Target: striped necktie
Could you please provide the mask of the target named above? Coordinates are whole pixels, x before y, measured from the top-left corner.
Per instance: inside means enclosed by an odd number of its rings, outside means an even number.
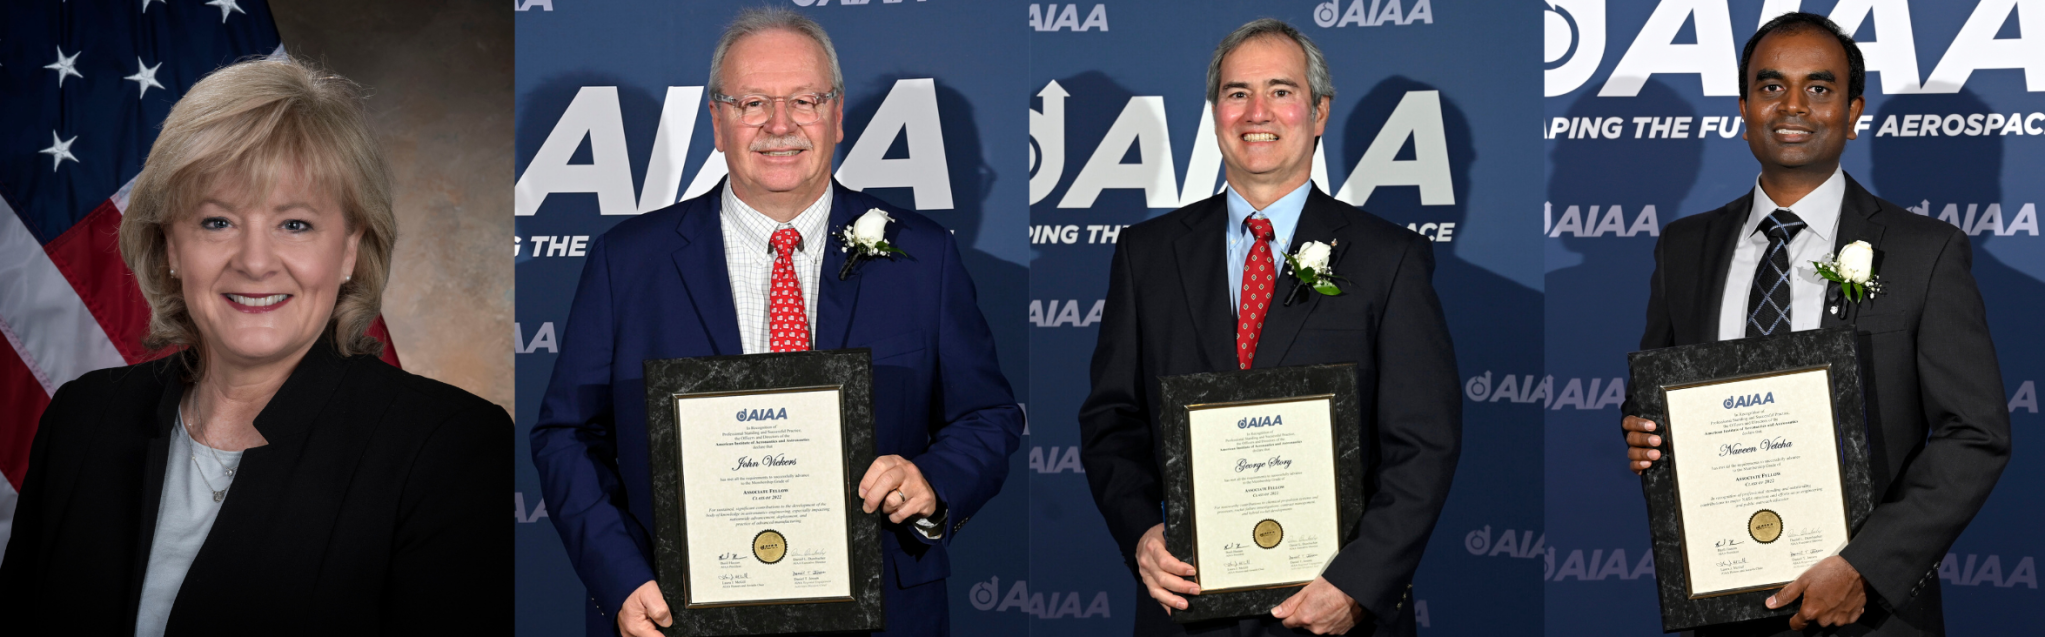
[[[1789,209],[1778,209],[1761,222],[1759,230],[1769,238],[1766,251],[1757,265],[1748,303],[1749,312],[1745,336],[1752,337],[1791,332],[1791,270],[1788,245],[1805,224]]]

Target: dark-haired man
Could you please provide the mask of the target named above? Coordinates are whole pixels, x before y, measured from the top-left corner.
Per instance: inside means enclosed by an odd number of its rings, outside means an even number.
[[[1439,302],[1431,286],[1432,245],[1426,238],[1321,193],[1309,182],[1316,141],[1324,130],[1334,91],[1323,54],[1309,39],[1284,22],[1264,18],[1244,25],[1221,41],[1210,63],[1207,90],[1226,170],[1227,192],[1124,230],[1113,258],[1102,326],[1092,365],[1092,390],[1080,413],[1082,459],[1098,508],[1152,603],[1139,604],[1134,630],[1139,635],[1415,634],[1409,584],[1448,493],[1459,451],[1461,399],[1453,350]],[[1355,535],[1345,540],[1322,574],[1264,617],[1178,626],[1167,616],[1200,592],[1194,567],[1172,556],[1163,542],[1161,460],[1154,451],[1160,376],[1328,363],[1356,363],[1367,449],[1365,507]],[[1284,302],[1298,281],[1279,266],[1308,241],[1337,246],[1329,264],[1340,277],[1338,297],[1309,292],[1299,302]]]
[[[1870,462],[1879,502],[1865,524],[1838,554],[1820,561],[1766,601],[1774,609],[1802,601],[1795,615],[1700,630],[1698,635],[1787,635],[1810,626],[1849,626],[1840,634],[1921,635],[1945,633],[1936,571],[1940,560],[1985,501],[2009,456],[2010,430],[1983,302],[1970,271],[1972,244],[1959,229],[1880,200],[1843,173],[1838,161],[1863,109],[1864,65],[1855,43],[1826,18],[1807,13],[1790,13],[1769,21],[1748,41],[1742,53],[1740,107],[1750,148],[1763,169],[1752,192],[1720,209],[1671,222],[1658,243],[1642,350],[1849,325],[1861,333],[1869,412]],[[1808,267],[1856,240],[1871,243],[1882,291],[1857,307]],[[1660,459],[1663,439],[1629,402],[1623,420],[1630,468],[1638,473]]]

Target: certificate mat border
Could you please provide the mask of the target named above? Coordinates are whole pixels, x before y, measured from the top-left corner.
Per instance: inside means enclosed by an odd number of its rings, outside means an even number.
[[[1846,326],[1776,335],[1648,350],[1630,354],[1629,414],[1652,420],[1664,428],[1668,427],[1666,395],[1660,388],[1830,364],[1831,401],[1850,535],[1856,532],[1872,510],[1875,497],[1869,474],[1868,424],[1860,350],[1865,336]],[[1691,599],[1686,569],[1679,507],[1675,498],[1674,464],[1681,461],[1681,452],[1663,429],[1662,458],[1641,475],[1654,556],[1664,632],[1794,614],[1797,604],[1770,611],[1764,603],[1773,588]]]
[[[1659,388],[1665,406],[1667,392],[1703,388],[1739,382],[1819,372],[1824,373],[1827,386],[1831,385],[1832,363],[1825,363],[1801,368],[1663,386]],[[1700,592],[1695,589],[1694,580],[1688,576],[1690,563],[1687,543],[1683,543],[1685,582],[1690,599],[1701,599],[1757,591],[1775,590],[1784,587],[1793,579],[1759,585],[1712,591]],[[1835,474],[1841,478],[1835,486],[1840,497],[1840,518],[1846,529],[1852,529],[1851,513],[1845,491],[1844,464],[1837,453],[1833,453]],[[1681,504],[1681,485],[1677,465],[1670,464],[1670,479],[1676,504],[1675,512],[1679,526],[1684,522]],[[1837,450],[1839,444],[1838,419],[1834,415],[1835,426],[1827,431],[1829,447]],[[1679,426],[1671,421],[1663,432],[1670,448],[1674,447],[1672,437],[1666,434]],[[1826,404],[1828,415],[1832,415],[1832,404]],[[1663,420],[1674,421],[1673,417],[1667,415]]]
[[[694,602],[690,585],[691,565],[685,552],[682,569],[682,607],[692,609],[763,605],[840,602],[853,601],[852,595],[802,598],[780,598],[757,600],[717,602]],[[844,386],[839,384],[800,387],[670,394],[670,399],[679,413],[679,404],[685,400],[830,391],[836,392],[842,417],[844,398]],[[682,453],[682,437],[678,434],[675,438],[677,452],[676,471],[686,475],[686,453]],[[687,483],[677,483],[681,486],[674,501],[678,510],[687,510]],[[841,481],[850,479],[851,466],[841,466]],[[849,557],[853,550],[849,532],[846,553]],[[677,415],[674,422],[679,429],[680,421]],[[774,529],[767,529],[759,533],[766,533]]]
[[[1281,398],[1205,403],[1185,406],[1189,426],[1186,431],[1188,456],[1189,482],[1187,501],[1187,510],[1197,510],[1198,496],[1197,486],[1190,484],[1191,418],[1192,412],[1221,408],[1281,404],[1327,400],[1332,424],[1335,393],[1319,394]],[[1296,588],[1312,582],[1311,579],[1267,584],[1213,589],[1202,587],[1201,595],[1279,588]],[[1198,567],[1199,534],[1197,525],[1192,525],[1192,540],[1187,552],[1195,559],[1183,561]],[[1328,450],[1332,461],[1339,465],[1341,459],[1338,451],[1332,447]],[[1331,491],[1339,489],[1340,477],[1331,474]],[[1338,526],[1340,518],[1339,498],[1337,504]],[[1200,582],[1200,576],[1196,574],[1193,581]]]
[[[723,636],[883,630],[886,624],[882,589],[881,518],[862,512],[855,473],[876,457],[873,400],[873,371],[869,349],[854,349],[654,360],[643,361],[655,533],[653,543],[657,579],[675,619],[665,634]],[[823,603],[816,599],[687,606],[683,582],[687,582],[686,517],[682,513],[681,468],[674,396],[819,388],[840,386],[840,422],[846,478],[842,486],[849,544],[851,600]]]
[[[1338,519],[1337,551],[1354,534],[1363,511],[1365,459],[1362,441],[1362,410],[1355,364],[1336,364],[1203,373],[1160,378],[1159,440],[1166,513],[1165,538],[1168,551],[1190,564],[1195,560],[1194,526],[1191,522],[1192,498],[1188,407],[1221,403],[1282,402],[1306,396],[1329,396],[1336,457],[1335,491]],[[1206,591],[1187,597],[1188,609],[1171,612],[1171,620],[1182,624],[1219,619],[1263,615],[1303,587],[1303,583],[1226,591]]]

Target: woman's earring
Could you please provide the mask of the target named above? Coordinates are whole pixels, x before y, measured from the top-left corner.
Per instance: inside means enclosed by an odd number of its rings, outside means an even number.
[[[352,281],[352,275],[344,275],[343,283],[346,284]]]
[[[176,271],[174,267],[169,268],[169,275],[174,278],[176,277]]]

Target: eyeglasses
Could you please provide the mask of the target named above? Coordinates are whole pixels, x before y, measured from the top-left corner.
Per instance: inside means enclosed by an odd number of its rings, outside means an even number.
[[[803,126],[819,122],[825,104],[836,97],[836,90],[823,93],[809,93],[783,97],[773,97],[756,94],[742,95],[737,97],[712,93],[711,100],[725,104],[736,111],[740,119],[746,126],[762,126],[773,116],[775,102],[785,103],[789,115],[794,125]]]

